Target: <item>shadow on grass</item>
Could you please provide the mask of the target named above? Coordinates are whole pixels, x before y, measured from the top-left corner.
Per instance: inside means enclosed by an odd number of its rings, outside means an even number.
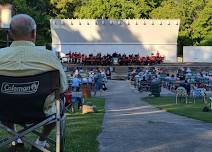
[[[91,103],[97,106],[97,112],[95,113],[81,114],[80,112],[72,113],[67,114],[67,118],[68,122],[66,126],[66,151],[69,152],[97,152],[98,150],[98,144],[97,137],[101,131],[101,129],[104,113],[104,99],[102,98],[93,98],[89,99],[85,99],[87,100],[85,101]]]
[[[189,104],[186,104],[183,102],[176,104],[175,103],[175,97],[157,97],[159,98],[151,97],[147,97],[143,99],[150,104],[158,108],[166,111],[169,112],[184,116],[195,119],[200,120],[207,122],[212,122],[212,112],[210,111],[208,112],[204,112],[202,111],[205,106],[209,107],[209,103],[203,103],[202,99],[198,99],[195,104],[193,103],[191,98],[188,99]],[[206,101],[209,101],[209,99],[206,99]]]

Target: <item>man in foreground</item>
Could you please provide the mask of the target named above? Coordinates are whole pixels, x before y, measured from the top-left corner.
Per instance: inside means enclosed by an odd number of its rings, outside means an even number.
[[[34,75],[49,71],[56,70],[60,70],[60,85],[61,83],[60,92],[62,93],[68,88],[66,76],[62,66],[60,62],[54,54],[48,50],[40,48],[35,46],[36,36],[36,24],[33,18],[25,14],[18,14],[20,15],[15,15],[12,19],[9,32],[10,36],[14,41],[12,42],[11,46],[6,48],[0,49],[0,75],[13,76],[25,76]],[[39,139],[36,140],[36,144],[45,147],[49,148],[46,140],[51,131],[55,126],[55,124],[51,124],[44,126],[42,134]],[[54,101],[54,94],[51,94],[46,101],[45,105],[49,108],[44,109],[46,114],[49,115],[56,112],[56,109]],[[15,129],[14,124],[10,124],[6,124],[9,128]],[[21,138],[15,143],[18,144],[22,143]]]

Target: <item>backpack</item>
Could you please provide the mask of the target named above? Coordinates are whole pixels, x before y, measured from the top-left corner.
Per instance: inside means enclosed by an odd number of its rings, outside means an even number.
[[[204,112],[209,112],[211,110],[206,106],[201,110]]]

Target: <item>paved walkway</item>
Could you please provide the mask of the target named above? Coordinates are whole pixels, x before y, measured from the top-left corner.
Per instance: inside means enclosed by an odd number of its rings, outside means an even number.
[[[100,143],[100,147],[99,145],[100,152],[212,152],[212,124],[210,124],[176,115],[158,110],[159,109],[154,108],[141,100],[141,96],[142,97],[147,95],[144,93],[140,93],[130,85],[128,81],[110,81],[108,84],[109,91],[105,93],[106,101],[106,106],[105,104],[106,111],[103,124],[103,132],[99,135],[98,140]]]

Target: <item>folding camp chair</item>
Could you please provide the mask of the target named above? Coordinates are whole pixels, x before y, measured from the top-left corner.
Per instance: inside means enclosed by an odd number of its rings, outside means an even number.
[[[185,103],[187,104],[188,103],[187,98],[188,97],[186,89],[183,87],[178,87],[176,90],[176,105],[178,102],[178,98],[183,99],[181,98],[185,98]]]
[[[149,91],[150,89],[150,83],[147,81],[145,81],[141,80],[139,86],[138,90],[142,92],[143,91]]]
[[[73,105],[72,100],[72,93],[70,89],[68,89],[64,94],[65,108],[66,111],[69,112],[73,111],[73,108],[72,103]]]
[[[204,88],[196,88],[192,90],[192,95],[194,103],[195,103],[195,102],[197,98],[201,98],[202,97],[203,98],[203,102],[206,103],[206,89]]]
[[[49,143],[54,144],[56,148],[56,152],[64,152],[64,139],[65,119],[63,106],[64,102],[59,100],[60,97],[59,92],[60,85],[59,76],[59,71],[50,71],[45,73],[32,76],[16,77],[4,76],[0,76],[0,88],[1,86],[0,95],[0,121],[6,123],[10,123],[19,124],[24,128],[17,132],[0,123],[0,128],[6,130],[13,137],[5,138],[0,140],[0,147],[9,144],[14,141],[20,138],[26,143],[31,145],[44,152],[50,152],[50,151],[38,145],[26,138],[26,134],[33,133],[37,135],[41,134],[35,130],[47,124],[56,123],[56,141],[48,138]],[[56,105],[57,112],[49,116],[44,113],[44,104],[47,96],[52,93],[55,93]]]

